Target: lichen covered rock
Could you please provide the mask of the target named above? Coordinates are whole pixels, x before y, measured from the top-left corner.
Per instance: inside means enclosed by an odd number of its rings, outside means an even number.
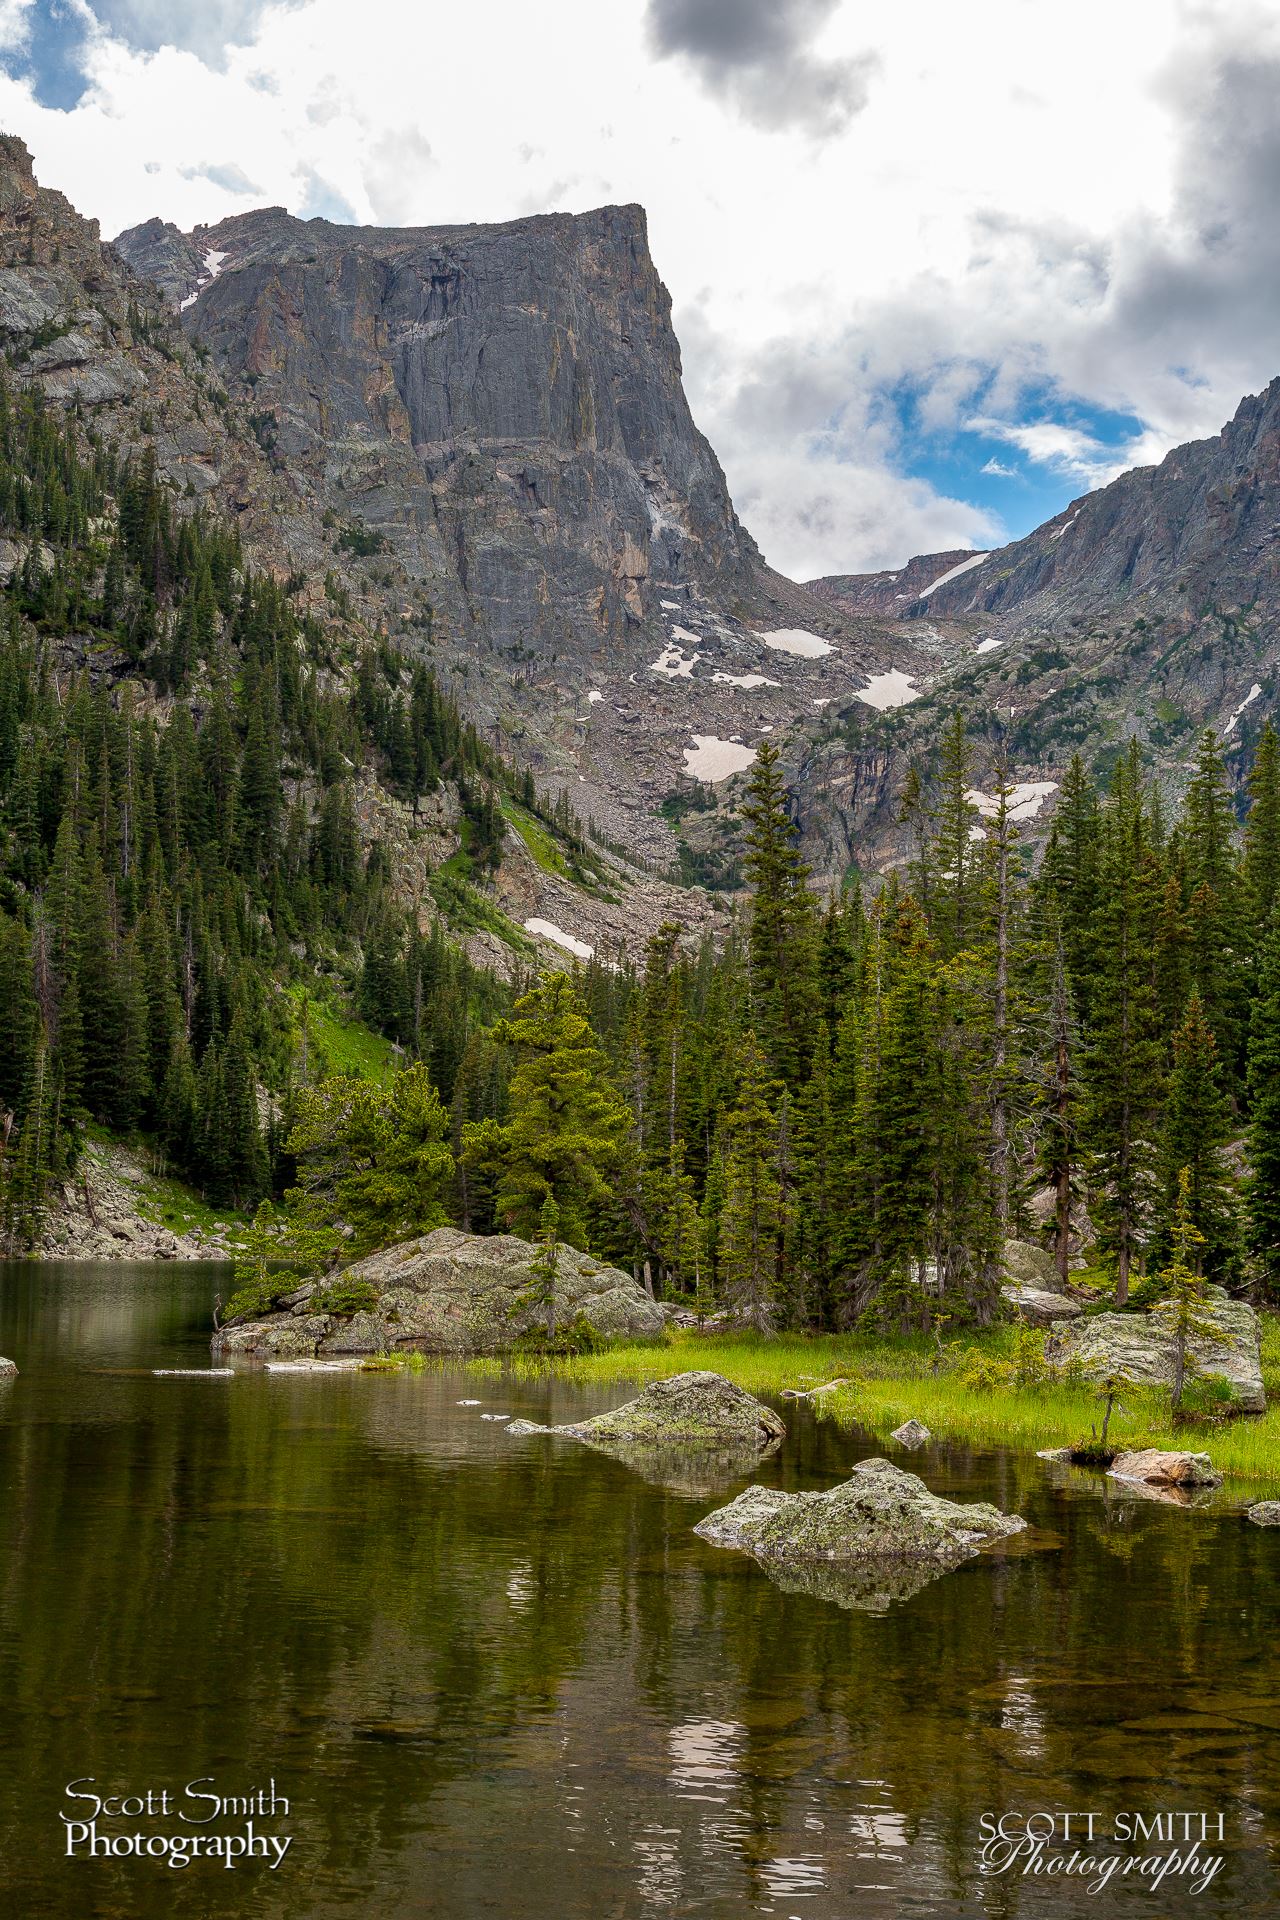
[[[1266,1527],[1280,1526],[1280,1501],[1259,1501],[1248,1507],[1246,1518],[1256,1525]]]
[[[930,1562],[943,1566],[959,1565],[993,1542],[1023,1530],[1027,1522],[985,1503],[959,1504],[931,1494],[921,1479],[880,1458],[860,1462],[847,1481],[825,1493],[793,1493],[752,1485],[727,1506],[707,1516],[694,1531],[714,1543],[749,1551],[763,1563],[854,1562],[879,1559]]]
[[[299,1288],[273,1313],[223,1327],[213,1338],[214,1353],[295,1358],[345,1353],[367,1354],[399,1349],[461,1354],[491,1353],[510,1348],[521,1336],[546,1327],[546,1308],[535,1301],[539,1281],[533,1263],[542,1257],[540,1248],[511,1235],[481,1237],[449,1226],[370,1255],[348,1268],[341,1277],[345,1294],[362,1283],[372,1292],[372,1303],[351,1314],[327,1309],[325,1281]],[[557,1249],[556,1315],[562,1326],[581,1316],[602,1336],[656,1337],[664,1328],[661,1309],[630,1276],[564,1244]]]
[[[615,1446],[744,1448],[759,1452],[783,1439],[785,1426],[774,1412],[743,1389],[711,1371],[690,1371],[651,1383],[635,1400],[586,1421],[559,1426],[553,1431],[597,1445]]]
[[[1143,1384],[1171,1385],[1174,1353],[1170,1303],[1161,1303],[1148,1313],[1104,1313],[1055,1328],[1046,1343],[1046,1359],[1059,1368],[1076,1358],[1088,1377],[1099,1380],[1118,1371]],[[1212,1318],[1220,1331],[1221,1339],[1197,1338],[1189,1342],[1188,1351],[1199,1373],[1227,1381],[1240,1412],[1261,1413],[1267,1408],[1260,1367],[1260,1333],[1257,1315],[1246,1303],[1230,1298],[1223,1289],[1209,1284],[1197,1311]]]
[[[913,1417],[892,1432],[890,1437],[900,1445],[913,1450],[929,1442],[932,1438],[931,1431],[921,1422]]]

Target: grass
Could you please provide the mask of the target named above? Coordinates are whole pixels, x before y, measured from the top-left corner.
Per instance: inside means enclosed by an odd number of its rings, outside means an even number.
[[[381,1082],[392,1071],[395,1055],[391,1042],[342,1011],[334,1002],[308,997],[307,1012],[311,1039],[320,1049],[331,1073],[354,1075]],[[297,1021],[300,1029],[302,1004],[306,990],[300,985],[289,989],[297,1009]]]
[[[595,1354],[552,1360],[529,1354],[470,1361],[469,1369],[481,1375],[526,1378],[550,1373],[576,1384],[647,1383],[692,1368],[710,1368],[753,1393],[777,1395],[786,1388],[806,1388],[843,1377],[851,1382],[813,1402],[820,1417],[885,1436],[912,1416],[923,1421],[938,1438],[973,1445],[1033,1450],[1077,1444],[1102,1420],[1102,1403],[1093,1386],[1064,1383],[971,1387],[958,1374],[956,1349],[974,1348],[999,1361],[1015,1357],[1016,1328],[1003,1326],[956,1339],[941,1372],[932,1373],[933,1345],[923,1337],[723,1335],[674,1330],[658,1343],[615,1344]],[[1112,1417],[1109,1439],[1124,1449],[1151,1446],[1209,1452],[1223,1474],[1280,1486],[1280,1406],[1273,1404],[1263,1417],[1172,1428],[1166,1394],[1144,1389],[1126,1393]],[[1280,1399],[1280,1316],[1263,1316],[1263,1377],[1270,1400]]]
[[[507,820],[514,828],[537,865],[543,871],[568,879],[573,877],[560,849],[547,829],[531,814],[508,796],[502,798],[502,811]]]

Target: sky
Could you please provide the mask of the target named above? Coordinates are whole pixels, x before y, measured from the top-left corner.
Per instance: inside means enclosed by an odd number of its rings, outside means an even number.
[[[914,553],[992,546],[1026,531],[1118,472],[1220,428],[1244,396],[1280,373],[1280,0],[984,0],[979,8],[934,0],[449,0],[0,0],[0,127],[27,140],[42,184],[59,188],[109,236],[156,213],[187,228],[268,203],[337,221],[442,225],[635,201],[647,207],[652,254],[671,293],[691,407],[724,464],[737,509],[772,563],[797,578],[898,566]]]

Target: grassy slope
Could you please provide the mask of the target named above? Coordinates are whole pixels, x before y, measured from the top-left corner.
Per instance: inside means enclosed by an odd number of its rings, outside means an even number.
[[[914,1415],[942,1439],[1031,1450],[1077,1443],[1101,1417],[1101,1403],[1090,1387],[1064,1386],[965,1389],[953,1371],[930,1374],[931,1345],[923,1339],[882,1340],[856,1336],[782,1336],[771,1338],[675,1332],[655,1345],[620,1345],[594,1355],[552,1362],[520,1358],[471,1362],[482,1373],[533,1373],[553,1365],[559,1375],[580,1383],[645,1382],[695,1367],[711,1368],[753,1392],[777,1394],[786,1387],[806,1387],[843,1377],[852,1383],[814,1402],[822,1417],[885,1435]],[[1127,1394],[1111,1420],[1111,1438],[1121,1446],[1154,1445],[1209,1452],[1223,1473],[1273,1483],[1280,1491],[1280,1406],[1273,1404],[1262,1418],[1171,1430],[1166,1397],[1147,1392]],[[1280,1399],[1280,1315],[1263,1317],[1263,1375],[1270,1400]],[[1012,1358],[1015,1329],[1004,1326],[960,1341],[1002,1358]]]

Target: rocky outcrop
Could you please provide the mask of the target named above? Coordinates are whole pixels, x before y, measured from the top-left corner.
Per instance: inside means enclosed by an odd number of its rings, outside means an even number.
[[[793,1493],[752,1485],[727,1506],[707,1516],[694,1530],[707,1541],[748,1551],[764,1564],[846,1563],[889,1560],[928,1563],[942,1568],[958,1565],[992,1543],[1023,1530],[1027,1522],[984,1503],[958,1504],[932,1494],[919,1478],[880,1458],[860,1462],[846,1482],[823,1493]]]
[[[198,1205],[193,1195],[185,1207],[176,1188],[158,1185],[136,1152],[117,1143],[89,1139],[84,1143],[74,1171],[50,1192],[32,1257],[49,1259],[228,1260],[234,1256],[236,1229],[234,1222],[187,1224],[186,1215]]]
[[[689,1371],[649,1384],[635,1400],[586,1421],[557,1427],[554,1431],[594,1444],[764,1449],[785,1436],[785,1425],[775,1413],[749,1393],[710,1370]]]
[[[1212,1487],[1222,1484],[1222,1475],[1215,1470],[1208,1454],[1149,1449],[1118,1454],[1109,1469],[1111,1476],[1121,1480],[1177,1487]]]
[[[1001,1288],[1002,1297],[1018,1319],[1025,1324],[1039,1328],[1049,1328],[1056,1322],[1079,1318],[1085,1312],[1082,1304],[1075,1299],[1055,1291],[1022,1285],[1007,1285]]]
[[[230,1324],[213,1336],[215,1354],[289,1358],[411,1350],[460,1354],[499,1352],[547,1325],[547,1308],[535,1299],[542,1281],[534,1266],[542,1249],[511,1235],[485,1237],[444,1226],[428,1234],[369,1255],[334,1277],[307,1284],[283,1298],[277,1310],[260,1318]],[[560,1325],[582,1316],[602,1336],[657,1337],[664,1327],[661,1309],[629,1275],[562,1244],[556,1253],[555,1314]]]
[[[1054,1329],[1046,1343],[1046,1358],[1058,1368],[1076,1360],[1089,1378],[1099,1380],[1118,1372],[1143,1385],[1171,1385],[1174,1355],[1169,1303],[1162,1303],[1147,1313],[1103,1313]],[[1215,1322],[1221,1338],[1198,1337],[1189,1343],[1188,1351],[1199,1373],[1225,1381],[1231,1389],[1237,1410],[1248,1413],[1265,1412],[1266,1400],[1261,1374],[1260,1331],[1256,1313],[1246,1303],[1231,1299],[1220,1287],[1208,1286],[1198,1312]]]

